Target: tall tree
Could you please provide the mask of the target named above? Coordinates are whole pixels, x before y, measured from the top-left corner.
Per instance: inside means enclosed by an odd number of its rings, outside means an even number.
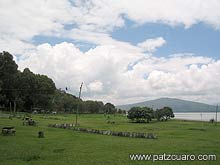
[[[158,121],[166,121],[171,118],[174,118],[174,114],[172,110],[172,108],[168,107],[164,107],[155,111],[155,119],[156,117]]]
[[[113,114],[117,111],[116,110],[115,106],[111,103],[106,103],[104,106],[105,113],[108,114]]]
[[[27,68],[25,68],[20,77],[20,86],[19,88],[22,94],[23,99],[25,103],[24,102],[24,107],[26,110],[27,111],[32,111],[30,110],[34,107],[45,109],[43,108],[49,109],[51,106],[54,92],[56,88],[54,82],[46,76],[37,74],[35,74],[32,72]]]
[[[18,93],[18,91],[14,89],[17,84],[17,77],[18,69],[17,71],[18,66],[17,65],[13,59],[13,57],[10,53],[3,51],[4,52],[0,53],[0,79],[2,82],[1,89],[2,87],[1,93],[1,97],[4,97],[5,99],[3,104],[7,105],[5,106],[11,108],[13,105],[15,109],[15,104]]]
[[[133,107],[128,111],[128,115],[127,117],[133,121],[138,122],[146,122],[148,123],[151,119],[151,117],[149,113],[147,108],[143,109],[145,108],[139,107]]]

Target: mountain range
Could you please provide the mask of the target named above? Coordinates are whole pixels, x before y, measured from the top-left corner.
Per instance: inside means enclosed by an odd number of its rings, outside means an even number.
[[[184,100],[173,98],[161,98],[153,100],[152,100],[136,103],[133,104],[119,105],[115,107],[125,110],[128,110],[133,107],[135,106],[139,106],[141,107],[145,106],[150,107],[154,109],[159,109],[165,107],[163,106],[168,106],[172,108],[173,110],[173,112],[215,112],[216,110],[216,106],[203,103],[196,102]]]

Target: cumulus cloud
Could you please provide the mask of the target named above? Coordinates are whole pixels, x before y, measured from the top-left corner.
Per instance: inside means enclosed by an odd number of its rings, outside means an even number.
[[[40,0],[24,0],[20,1],[16,0],[2,0],[0,3],[0,31],[1,35],[0,40],[0,50],[10,51],[10,52],[19,54],[23,54],[25,51],[35,49],[35,45],[31,41],[34,36],[41,35],[58,35],[64,29],[64,24],[72,21],[72,17],[70,15],[73,13],[69,2],[68,1],[52,0],[46,0],[48,1]]]
[[[103,89],[103,85],[101,81],[96,80],[96,81],[90,83],[88,86],[91,91],[97,92],[101,92]]]
[[[23,59],[18,61],[19,67],[21,70],[28,67],[36,73],[46,74],[53,78],[56,83],[58,87],[64,88],[66,86],[70,87],[73,93],[77,93],[79,84],[83,81],[85,89],[95,90],[100,92],[104,94],[111,94],[115,93],[113,89],[115,84],[119,81],[120,76],[127,70],[127,65],[129,65],[130,61],[134,61],[140,58],[140,53],[135,54],[128,49],[119,46],[113,45],[105,45],[99,46],[84,53],[79,50],[74,44],[66,42],[52,46],[49,44],[44,44],[37,46],[36,51],[29,54],[28,58]]]
[[[153,52],[157,49],[156,48],[163,46],[166,42],[162,37],[157,37],[159,38],[149,39],[148,39],[143,42],[137,44],[137,46],[143,49],[144,51]]]
[[[76,0],[75,5],[80,17],[78,13],[79,22],[78,20],[77,23],[81,29],[92,31],[96,30],[103,31],[108,31],[113,29],[116,27],[122,27],[124,24],[124,16],[132,20],[138,24],[143,24],[149,22],[157,22],[164,23],[169,25],[174,26],[182,24],[187,28],[188,28],[197,23],[202,22],[211,26],[215,28],[220,28],[220,2],[217,0],[211,0],[207,1],[201,0],[180,0],[176,1],[170,0],[138,0],[131,2],[126,1],[128,0],[96,0],[82,1]]]
[[[119,1],[113,0],[114,5],[120,9],[122,9],[126,16],[139,24],[143,24],[147,22],[159,22],[174,26],[182,24],[187,28],[199,22],[203,22],[216,28],[220,28],[220,2],[217,0],[212,0],[208,1],[198,0],[190,1],[192,0],[180,0],[176,1],[170,0],[138,0],[132,3],[128,3],[124,0]]]
[[[85,37],[90,32],[90,37],[87,42],[97,42],[96,35],[102,33],[107,35],[116,28],[120,28],[125,26],[125,18],[133,21],[138,25],[150,22],[156,23],[157,22],[167,24],[171,26],[181,25],[181,24],[188,28],[197,23],[202,22],[218,29],[220,28],[220,1],[216,0],[211,0],[207,1],[201,0],[179,0],[174,2],[173,0],[137,0],[132,2],[128,2],[125,0],[87,0],[89,1],[71,0],[22,0],[23,1],[15,0],[1,0],[0,5],[0,31],[1,35],[0,40],[1,47],[9,43],[9,39],[20,43],[20,52],[24,49],[30,48],[31,50],[34,45],[30,45],[33,37],[39,35],[63,37],[69,36],[74,39],[79,40],[84,38],[76,34],[79,33]],[[8,50],[17,49],[16,44],[10,44],[11,46],[7,48]],[[72,25],[72,27],[66,29],[66,25]]]
[[[59,88],[69,87],[70,92],[77,95],[79,86],[81,82],[84,82],[83,93],[84,99],[100,99],[104,101],[111,101],[118,104],[138,101],[165,96],[182,98],[187,99],[193,96],[194,100],[199,99],[202,101],[208,102],[211,94],[215,95],[212,101],[217,101],[220,97],[220,86],[218,82],[220,78],[220,61],[216,61],[211,58],[190,55],[186,54],[187,55],[172,56],[168,58],[149,56],[137,50],[135,54],[132,55],[126,48],[114,45],[105,45],[99,46],[84,53],[79,50],[74,44],[65,42],[54,46],[47,44],[42,44],[37,47],[36,52],[30,54],[29,58],[18,61],[19,67],[21,69],[28,67],[35,72],[38,73],[46,74],[53,78]],[[134,64],[131,68],[127,67],[132,63]]]

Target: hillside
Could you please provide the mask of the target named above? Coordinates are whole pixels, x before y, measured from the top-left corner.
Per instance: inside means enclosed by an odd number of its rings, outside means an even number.
[[[161,108],[165,106],[168,106],[172,108],[174,112],[215,112],[216,108],[215,106],[202,103],[189,101],[179,99],[171,98],[161,98],[157,99],[148,101],[131,104],[121,105],[117,106],[117,108],[124,109],[124,110],[128,110],[132,107],[137,106],[145,106],[152,107],[155,109]]]

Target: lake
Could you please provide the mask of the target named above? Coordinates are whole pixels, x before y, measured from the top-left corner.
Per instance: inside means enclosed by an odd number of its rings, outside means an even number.
[[[194,113],[174,113],[175,115],[175,119],[193,120],[202,121],[210,121],[210,119],[214,119],[215,121],[216,117],[216,113],[212,112],[196,112]],[[218,112],[217,119],[217,121],[220,121],[220,112]]]

